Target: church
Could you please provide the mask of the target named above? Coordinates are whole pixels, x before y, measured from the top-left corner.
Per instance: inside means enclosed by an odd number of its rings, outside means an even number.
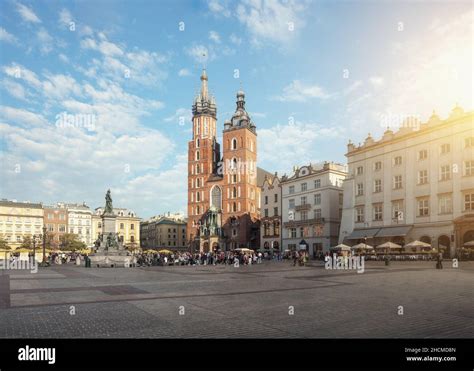
[[[256,127],[245,108],[245,94],[241,89],[237,93],[236,110],[231,119],[224,122],[223,139],[222,148],[217,139],[217,109],[215,97],[211,95],[208,89],[208,77],[205,68],[201,76],[201,88],[192,105],[192,117],[193,133],[188,145],[188,206],[187,236],[192,252],[200,251],[204,252],[220,250],[226,251],[238,248],[259,248],[259,217],[260,189],[258,185],[263,182],[265,172],[257,167],[257,136]]]

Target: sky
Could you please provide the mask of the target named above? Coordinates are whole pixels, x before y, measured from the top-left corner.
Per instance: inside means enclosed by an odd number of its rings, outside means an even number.
[[[222,135],[223,124],[235,110],[236,91],[241,87],[246,92],[246,107],[257,127],[258,142],[258,166],[272,173],[290,174],[294,165],[302,166],[311,162],[333,161],[344,163],[347,141],[363,142],[369,132],[377,141],[389,125],[395,130],[409,116],[425,122],[434,110],[443,120],[457,103],[467,111],[473,108],[473,6],[471,1],[368,1],[244,0],[240,1],[142,0],[20,1],[1,0],[0,8],[0,197],[49,204],[61,201],[86,203],[93,208],[103,206],[106,189],[111,189],[114,206],[132,209],[142,218],[171,211],[186,213],[187,193],[187,144],[191,137],[191,104],[200,84],[199,77],[203,66],[208,70],[210,92],[217,98],[218,132]]]

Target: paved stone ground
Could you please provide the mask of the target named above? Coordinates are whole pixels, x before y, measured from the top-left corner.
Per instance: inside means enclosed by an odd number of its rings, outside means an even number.
[[[172,338],[176,337],[195,338],[319,338],[338,337],[361,338],[401,338],[428,337],[439,338],[474,337],[474,262],[461,262],[457,269],[448,266],[447,261],[443,270],[434,269],[435,262],[393,262],[389,268],[378,262],[366,262],[364,274],[353,271],[327,270],[318,261],[307,267],[293,267],[289,261],[237,267],[229,266],[200,266],[105,269],[77,267],[72,265],[55,266],[39,270],[36,274],[25,271],[0,271],[0,338]],[[289,306],[294,307],[294,315],[289,315]],[[398,306],[403,306],[403,315],[398,314]],[[184,316],[178,312],[184,308]]]

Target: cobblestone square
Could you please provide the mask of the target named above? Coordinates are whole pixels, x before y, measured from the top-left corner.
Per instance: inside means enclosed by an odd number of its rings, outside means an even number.
[[[474,337],[473,289],[474,262],[461,262],[459,268],[452,268],[446,262],[443,270],[434,269],[435,262],[393,262],[387,267],[380,262],[366,262],[364,273],[359,274],[355,271],[326,270],[321,262],[313,262],[307,267],[295,267],[287,261],[237,267],[229,266],[192,266],[104,269],[78,267],[71,265],[54,266],[40,270],[35,274],[20,270],[0,272],[0,337],[5,338],[330,338],[442,338]]]

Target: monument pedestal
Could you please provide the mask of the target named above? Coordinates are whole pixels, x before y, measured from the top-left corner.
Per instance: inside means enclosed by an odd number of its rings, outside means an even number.
[[[116,231],[116,215],[110,212],[109,213],[105,212],[102,216],[102,231],[95,243],[97,249],[96,253],[90,255],[89,257],[91,261],[91,267],[99,267],[97,268],[108,267],[112,268],[121,267],[130,267],[132,258],[131,254],[125,249]]]

